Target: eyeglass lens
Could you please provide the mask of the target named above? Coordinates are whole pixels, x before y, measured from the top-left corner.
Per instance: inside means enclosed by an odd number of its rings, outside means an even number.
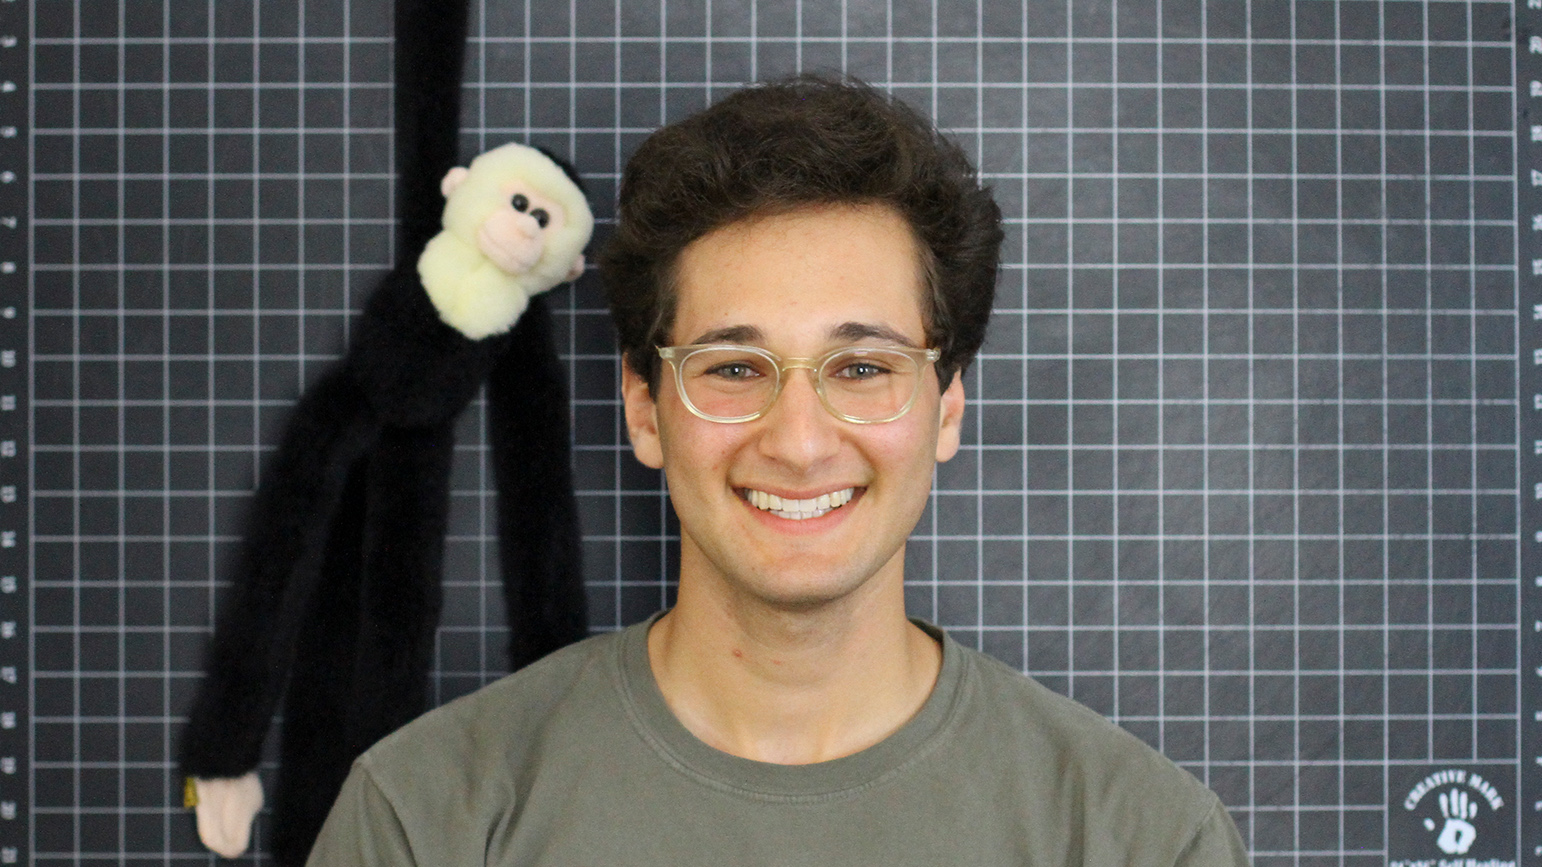
[[[887,420],[903,413],[917,389],[920,367],[908,354],[877,348],[852,348],[829,357],[816,374],[827,406],[838,415],[865,421]],[[747,348],[717,347],[693,351],[680,361],[681,378],[687,399],[699,412],[718,419],[738,419],[759,414],[769,408],[777,393],[777,368],[771,358]]]

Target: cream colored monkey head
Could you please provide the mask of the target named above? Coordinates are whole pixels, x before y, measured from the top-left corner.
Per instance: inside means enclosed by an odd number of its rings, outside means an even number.
[[[582,191],[552,159],[534,148],[511,142],[476,156],[469,168],[453,167],[443,180],[440,188],[448,200],[443,215],[443,228],[474,247],[500,270],[516,278],[527,294],[535,294],[581,275],[584,265],[583,250],[592,233],[593,217]]]

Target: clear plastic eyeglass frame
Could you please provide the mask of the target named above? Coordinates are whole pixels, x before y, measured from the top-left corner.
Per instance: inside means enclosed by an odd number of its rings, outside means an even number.
[[[913,405],[921,383],[920,369],[926,364],[936,362],[942,353],[934,348],[916,348],[849,346],[836,348],[818,357],[784,358],[758,347],[729,344],[697,344],[657,347],[659,355],[674,371],[677,391],[687,409],[699,418],[716,423],[731,424],[747,423],[763,416],[774,406],[787,380],[788,371],[800,369],[808,370],[822,405],[834,417],[853,424],[878,424],[894,421],[904,416]],[[685,362],[694,354],[709,350],[730,350],[759,356],[770,362],[777,374],[775,385],[764,405],[754,413],[731,417],[711,415],[698,408],[690,398],[684,379]],[[871,357],[880,358],[886,355],[906,357],[916,365],[916,372],[909,397],[895,413],[881,418],[864,418],[843,413],[832,404],[826,390],[824,370],[831,361],[849,354],[856,358]]]

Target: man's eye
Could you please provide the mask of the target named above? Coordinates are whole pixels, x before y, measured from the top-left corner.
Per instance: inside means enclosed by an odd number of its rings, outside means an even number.
[[[530,214],[537,222],[540,227],[544,229],[549,224],[550,218],[548,213],[545,209],[537,208],[529,212]]]
[[[867,380],[876,378],[892,372],[887,366],[871,361],[863,360],[848,363],[832,371],[835,377],[848,380]]]
[[[706,375],[729,380],[744,380],[754,378],[761,375],[754,365],[747,362],[725,362],[713,366],[706,371]]]
[[[515,194],[511,200],[512,207],[517,211],[523,213],[529,208],[529,199],[523,194]]]

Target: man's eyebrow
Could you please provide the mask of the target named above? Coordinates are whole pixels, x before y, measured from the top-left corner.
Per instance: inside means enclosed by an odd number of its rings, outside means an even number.
[[[833,328],[830,333],[832,341],[845,343],[874,339],[910,347],[917,346],[912,339],[900,332],[887,326],[850,321]],[[700,334],[690,342],[694,345],[730,343],[758,345],[764,343],[764,332],[756,326],[744,324],[713,329]]]
[[[902,333],[886,326],[857,322],[846,322],[832,330],[832,339],[843,342],[852,342],[865,339],[876,339],[914,348],[916,344],[913,340]]]
[[[703,333],[690,342],[694,345],[731,343],[736,344],[754,344],[763,342],[763,333],[758,327],[751,325],[736,325],[711,330]]]

